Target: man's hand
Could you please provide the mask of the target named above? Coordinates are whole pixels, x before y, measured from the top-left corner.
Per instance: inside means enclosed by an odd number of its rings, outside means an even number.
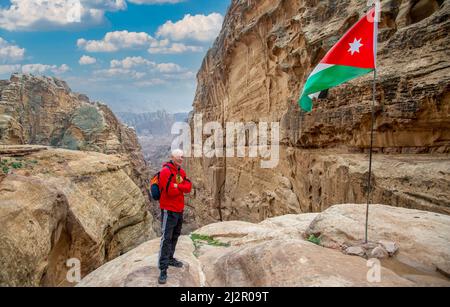
[[[184,182],[184,181],[181,175],[179,174],[177,174],[176,179],[177,184],[180,184]]]
[[[178,188],[178,184],[174,184],[174,188]]]

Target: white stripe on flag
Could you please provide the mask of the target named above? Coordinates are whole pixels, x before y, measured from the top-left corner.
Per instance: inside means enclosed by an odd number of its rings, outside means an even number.
[[[330,67],[334,66],[336,65],[332,64],[319,63],[317,66],[312,72],[309,77],[310,77]]]
[[[319,63],[309,76],[308,79],[312,77],[314,75],[324,70],[333,66],[336,66],[333,64]],[[318,98],[320,94],[320,92],[318,92],[308,95],[308,96],[311,100],[315,98]]]

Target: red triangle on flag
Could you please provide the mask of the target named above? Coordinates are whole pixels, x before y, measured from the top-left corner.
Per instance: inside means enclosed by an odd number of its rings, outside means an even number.
[[[376,35],[375,16],[375,8],[373,8],[344,35],[341,39],[327,54],[321,62],[323,64],[330,64],[356,67],[361,68],[375,68]]]

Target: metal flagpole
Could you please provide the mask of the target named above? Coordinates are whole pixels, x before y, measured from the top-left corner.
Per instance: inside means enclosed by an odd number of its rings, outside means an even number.
[[[377,72],[376,68],[374,71],[373,88],[373,94],[371,122],[371,138],[370,142],[369,163],[368,188],[367,195],[367,203],[366,216],[365,239],[365,243],[368,243],[368,232],[369,212],[371,200],[372,186],[372,170],[373,150],[374,136],[375,114],[376,89]]]
[[[365,230],[365,243],[368,243],[368,234],[369,214],[372,192],[372,175],[373,153],[374,134],[375,118],[376,90],[377,74],[376,58],[377,58],[378,31],[379,13],[381,9],[381,5],[379,0],[369,0],[367,5],[372,5],[375,7],[374,24],[374,56],[375,66],[373,80],[373,97],[371,109],[371,137],[370,141],[369,162],[369,171],[368,178],[367,197],[366,219]]]

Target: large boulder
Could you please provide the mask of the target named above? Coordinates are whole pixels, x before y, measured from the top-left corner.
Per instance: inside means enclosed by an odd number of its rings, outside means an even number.
[[[395,257],[381,261],[348,255],[339,250],[327,247],[335,247],[335,241],[330,245],[328,233],[341,233],[340,224],[354,223],[359,220],[354,216],[347,217],[347,221],[336,211],[329,209],[326,216],[332,216],[336,212],[337,219],[327,225],[320,242],[312,242],[305,240],[310,230],[318,225],[322,215],[314,214],[288,215],[266,220],[258,224],[236,221],[216,223],[205,226],[191,234],[191,238],[183,236],[177,249],[176,257],[186,263],[183,269],[170,268],[168,286],[256,287],[285,286],[331,286],[335,287],[360,286],[450,286],[450,282],[445,276],[401,263]],[[78,286],[156,286],[158,274],[157,261],[159,249],[159,240],[153,240],[109,263],[84,278]],[[401,221],[400,227],[405,227],[404,236],[390,237],[382,225],[378,228],[376,223],[371,229],[371,234],[378,233],[378,238],[391,251],[388,239],[397,239],[401,249],[405,246],[407,255],[409,245],[417,244],[422,247],[422,240],[427,238],[431,241],[440,235],[440,221],[432,219],[424,222],[429,229],[419,237],[414,234],[409,237],[407,245],[403,245],[401,239],[406,240],[408,231]],[[434,248],[430,246],[429,255],[419,252],[416,256],[418,261],[427,261],[430,257],[447,259],[449,252],[440,248],[438,243]],[[374,206],[375,211],[384,212],[387,221],[392,208],[387,206]],[[427,212],[403,209],[405,215],[418,216],[432,214]],[[357,238],[363,233],[355,233]],[[395,214],[393,219],[399,219]],[[344,231],[343,236],[348,236]]]
[[[371,205],[369,213],[369,240],[375,242],[382,240],[388,240],[398,243],[399,251],[396,256],[397,260],[409,266],[432,273],[437,270],[449,273],[448,268],[450,261],[450,217],[446,215],[416,210],[400,208],[382,205]],[[306,234],[320,236],[322,245],[331,248],[337,248],[359,244],[365,238],[365,223],[366,209],[365,205],[346,204],[334,206],[319,214],[309,227]]]
[[[75,258],[81,262],[81,275],[84,276],[98,267],[156,236],[152,229],[153,219],[148,210],[146,201],[140,189],[131,179],[132,167],[128,159],[121,156],[87,152],[74,151],[35,146],[7,146],[0,149],[1,154],[0,205],[0,286],[46,286],[69,285],[66,276],[68,269],[67,260]]]
[[[67,225],[70,218],[68,204],[64,194],[37,178],[33,178],[17,176],[9,176],[0,183],[0,286],[31,286],[57,284],[52,282],[52,278],[59,281],[63,279],[64,275],[61,271],[65,266],[64,261],[68,259],[69,245]]]
[[[158,286],[158,278],[159,274],[158,261],[160,242],[159,238],[143,244],[126,254],[106,264],[84,278],[78,287],[153,287]],[[175,257],[183,260],[184,266],[182,269],[169,268],[168,272],[169,278],[166,287],[199,287],[204,285],[204,279],[200,265],[197,259],[193,256],[194,248],[191,240],[186,236],[181,236],[179,241]]]
[[[208,286],[233,287],[274,287],[282,286],[295,287],[316,286],[337,287],[360,286],[413,286],[412,282],[400,277],[388,269],[381,268],[381,283],[371,283],[368,279],[369,270],[366,260],[358,257],[344,255],[338,251],[327,249],[301,239],[276,239],[254,244],[231,248],[227,250],[210,250],[203,254],[200,258]]]
[[[195,233],[208,236],[224,243],[228,243],[234,246],[237,246],[251,243],[267,241],[273,239],[286,239],[291,238],[295,239],[299,238],[303,238],[306,230],[317,214],[311,213],[310,214],[288,215],[268,219],[258,224],[240,221],[230,221],[212,224],[203,227],[193,232]]]

